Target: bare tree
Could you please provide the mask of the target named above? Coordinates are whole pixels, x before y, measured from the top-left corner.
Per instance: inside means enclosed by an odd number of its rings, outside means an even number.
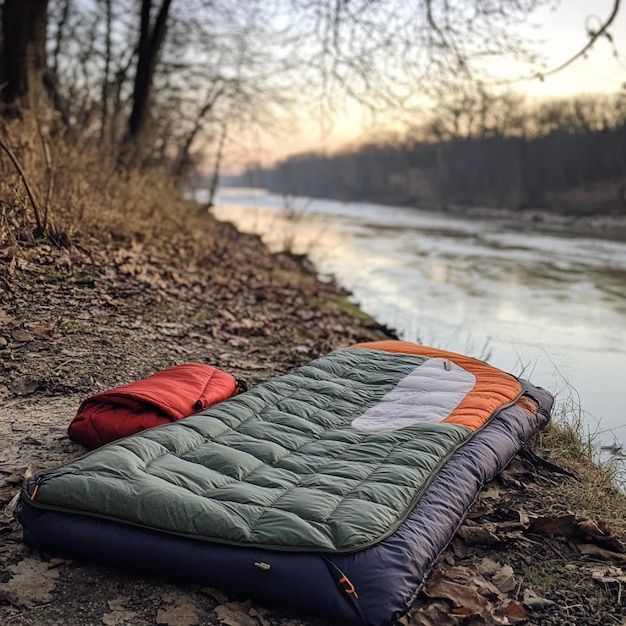
[[[135,71],[133,94],[133,104],[129,119],[126,140],[127,144],[139,144],[148,117],[150,97],[158,56],[164,41],[171,0],[163,0],[158,7],[154,0],[142,0],[140,19],[140,33]]]
[[[507,110],[500,101],[493,103],[484,87],[488,78],[488,60],[497,56],[533,60],[532,45],[517,35],[517,26],[530,19],[538,8],[554,4],[558,0],[413,0],[187,0],[183,2],[168,0],[50,0],[50,92],[67,125],[109,150],[120,149],[124,163],[159,165],[181,175],[203,150],[216,153],[224,127],[228,127],[228,142],[242,135],[243,130],[275,135],[289,133],[289,121],[310,113],[327,122],[350,101],[359,103],[373,117],[391,112],[409,122],[435,101],[448,110],[447,127],[435,128],[442,138],[446,133],[457,136],[497,134]],[[452,102],[449,95],[451,88],[467,100]],[[21,4],[15,0],[5,0],[5,4]]]

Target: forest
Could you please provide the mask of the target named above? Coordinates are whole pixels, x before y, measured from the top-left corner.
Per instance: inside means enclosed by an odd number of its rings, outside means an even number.
[[[338,112],[353,104],[383,117],[393,113],[407,130],[334,155],[302,154],[268,169],[251,165],[244,180],[282,192],[428,206],[479,204],[513,207],[574,207],[578,210],[624,211],[624,93],[609,101],[583,99],[530,108],[517,95],[492,95],[488,60],[517,63],[532,70],[538,58],[533,43],[521,34],[520,25],[532,22],[539,11],[559,4],[554,0],[528,0],[521,2],[468,0],[404,2],[400,0],[188,0],[0,0],[0,245],[49,235],[57,243],[69,242],[75,232],[144,234],[170,215],[188,181],[203,174],[214,193],[224,162],[255,162],[252,147],[279,136],[288,137],[303,122],[331,125]],[[614,42],[610,32],[621,2],[615,0],[611,11],[580,40],[580,48],[566,63],[573,62],[601,39]],[[424,119],[424,102],[430,102],[436,112],[428,122],[414,123]]]
[[[459,94],[454,101],[440,104],[426,123],[406,134],[376,139],[357,148],[332,154],[312,153],[293,156],[270,168],[250,166],[238,183],[246,186],[265,187],[275,193],[322,197],[350,201],[366,201],[437,209],[468,206],[515,210],[524,209],[546,210],[573,215],[626,213],[626,93],[625,89],[611,96],[588,95],[530,103],[519,93],[509,92],[496,96],[483,92]]]

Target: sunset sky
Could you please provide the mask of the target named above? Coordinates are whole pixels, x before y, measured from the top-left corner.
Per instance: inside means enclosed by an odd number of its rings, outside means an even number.
[[[626,6],[622,6],[618,15],[610,30],[613,40],[613,46],[605,37],[598,40],[587,55],[556,74],[545,78],[543,82],[537,79],[517,80],[498,88],[519,91],[531,99],[544,99],[583,93],[614,93],[626,85]],[[547,9],[534,14],[532,21],[535,28],[528,27],[528,37],[538,43],[533,47],[545,57],[544,65],[536,67],[513,66],[509,61],[500,67],[495,64],[491,71],[503,81],[531,76],[538,71],[554,69],[577,53],[588,42],[587,27],[598,27],[610,14],[614,4],[614,0],[562,0],[556,10]],[[258,160],[266,164],[293,154],[310,150],[334,150],[346,144],[358,142],[364,135],[364,121],[368,116],[352,103],[334,119],[330,130],[313,121],[303,123],[298,133],[290,132],[281,138],[274,135],[259,137],[243,150],[249,154],[247,160]],[[228,169],[237,168],[234,160]]]

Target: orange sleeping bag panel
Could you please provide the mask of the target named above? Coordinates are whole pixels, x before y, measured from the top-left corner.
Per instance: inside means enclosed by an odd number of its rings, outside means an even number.
[[[522,387],[518,380],[513,376],[495,368],[482,361],[461,354],[408,342],[392,340],[384,340],[357,344],[351,347],[381,350],[391,352],[410,354],[434,358],[442,358],[452,361],[475,376],[476,382],[473,388],[447,418],[442,422],[459,424],[474,430],[481,428],[492,416],[496,411],[507,405],[516,403],[522,392]]]

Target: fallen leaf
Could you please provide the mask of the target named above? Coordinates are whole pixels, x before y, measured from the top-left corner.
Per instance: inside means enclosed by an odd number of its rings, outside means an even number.
[[[515,589],[516,583],[513,568],[509,565],[505,565],[493,576],[492,580],[493,584],[503,593],[507,593]]]
[[[234,602],[230,602],[216,607],[215,611],[220,621],[228,626],[259,626],[259,620],[249,614],[250,607],[250,603]]]
[[[472,610],[466,607],[461,607],[459,608],[453,608],[451,612],[456,615],[467,616],[468,616],[472,614]]]
[[[502,567],[501,563],[494,560],[489,557],[484,557],[481,561],[479,565],[479,570],[481,574],[491,576],[498,572]]]
[[[616,552],[625,553],[624,545],[616,538],[612,536],[609,526],[601,522],[597,524],[588,518],[583,518],[578,523],[580,533],[585,536],[585,539],[590,539],[595,543],[606,549]]]
[[[31,608],[53,601],[52,591],[55,587],[59,574],[58,570],[49,567],[47,563],[41,560],[33,558],[27,558],[7,568],[14,574],[8,582],[0,584],[0,600],[5,600],[20,608]]]
[[[505,610],[505,615],[510,618],[525,619],[527,615],[525,610],[522,605],[516,602],[510,602]]]
[[[610,551],[594,544],[577,544],[577,547],[581,554],[595,556],[609,560],[613,559],[626,562],[626,554]]]
[[[0,488],[0,504],[4,505],[5,504],[9,503],[12,499],[20,490],[19,486],[12,486],[8,487],[4,487]]]
[[[481,491],[480,496],[481,499],[491,499],[498,500],[501,494],[500,490],[497,486],[493,484],[489,484],[486,488]]]
[[[456,580],[464,582],[470,579],[470,577],[473,575],[468,567],[460,566],[454,566],[450,567],[440,567],[441,576],[449,579]]]
[[[160,608],[157,610],[156,623],[168,626],[197,626],[200,622],[194,606],[191,602],[182,602],[166,608]]]
[[[29,463],[23,472],[23,479],[28,479],[29,478],[41,470],[55,468],[60,464],[54,461],[36,461]]]
[[[28,395],[35,392],[39,386],[39,382],[25,377],[21,377],[13,380],[10,384],[10,388],[12,392],[16,395],[21,396]]]
[[[555,604],[554,602],[546,598],[544,598],[535,593],[533,589],[529,587],[524,589],[522,603],[525,606],[531,608],[539,608]]]
[[[270,621],[265,617],[268,611],[265,609],[259,609],[251,607],[248,612],[250,616],[257,618],[261,626],[271,626]]]
[[[480,501],[473,505],[468,515],[469,519],[473,519],[472,520],[487,516],[493,512],[493,507]]]
[[[50,322],[46,323],[42,322],[36,325],[32,330],[33,334],[39,337],[50,335],[53,331],[55,326],[55,322]]]
[[[228,596],[224,593],[218,590],[214,589],[210,587],[201,587],[199,591],[213,598],[217,603],[222,604],[228,602]]]
[[[29,342],[34,340],[34,335],[30,332],[25,330],[17,329],[12,332],[12,336],[15,341],[20,342]]]
[[[136,612],[125,609],[124,605],[130,599],[127,597],[121,597],[108,601],[108,605],[111,612],[102,616],[102,623],[106,626],[117,626],[126,622],[127,623],[132,624],[137,616]]]
[[[478,614],[487,606],[488,602],[487,598],[479,594],[475,588],[466,584],[461,584],[445,580],[437,580],[425,585],[423,591],[428,597],[435,598],[445,598],[452,601],[454,608],[459,609],[468,609],[468,614]]]
[[[7,463],[12,461],[20,457],[21,447],[15,444],[12,444],[0,449],[0,462]]]
[[[569,537],[573,536],[576,532],[578,528],[578,521],[575,515],[571,514],[557,516],[546,516],[531,518],[529,521],[528,530],[541,534],[554,535]]]
[[[501,543],[501,539],[496,535],[487,526],[465,526],[467,525],[461,527],[457,533],[467,545],[484,545],[488,546]]]
[[[455,626],[463,622],[465,618],[450,613],[449,605],[442,601],[429,603],[426,607],[420,609],[411,615],[409,620],[406,626]]]
[[[607,567],[596,569],[592,572],[592,578],[599,581],[604,582],[611,582],[626,583],[626,575],[623,570],[617,567],[608,566],[610,567]]]

